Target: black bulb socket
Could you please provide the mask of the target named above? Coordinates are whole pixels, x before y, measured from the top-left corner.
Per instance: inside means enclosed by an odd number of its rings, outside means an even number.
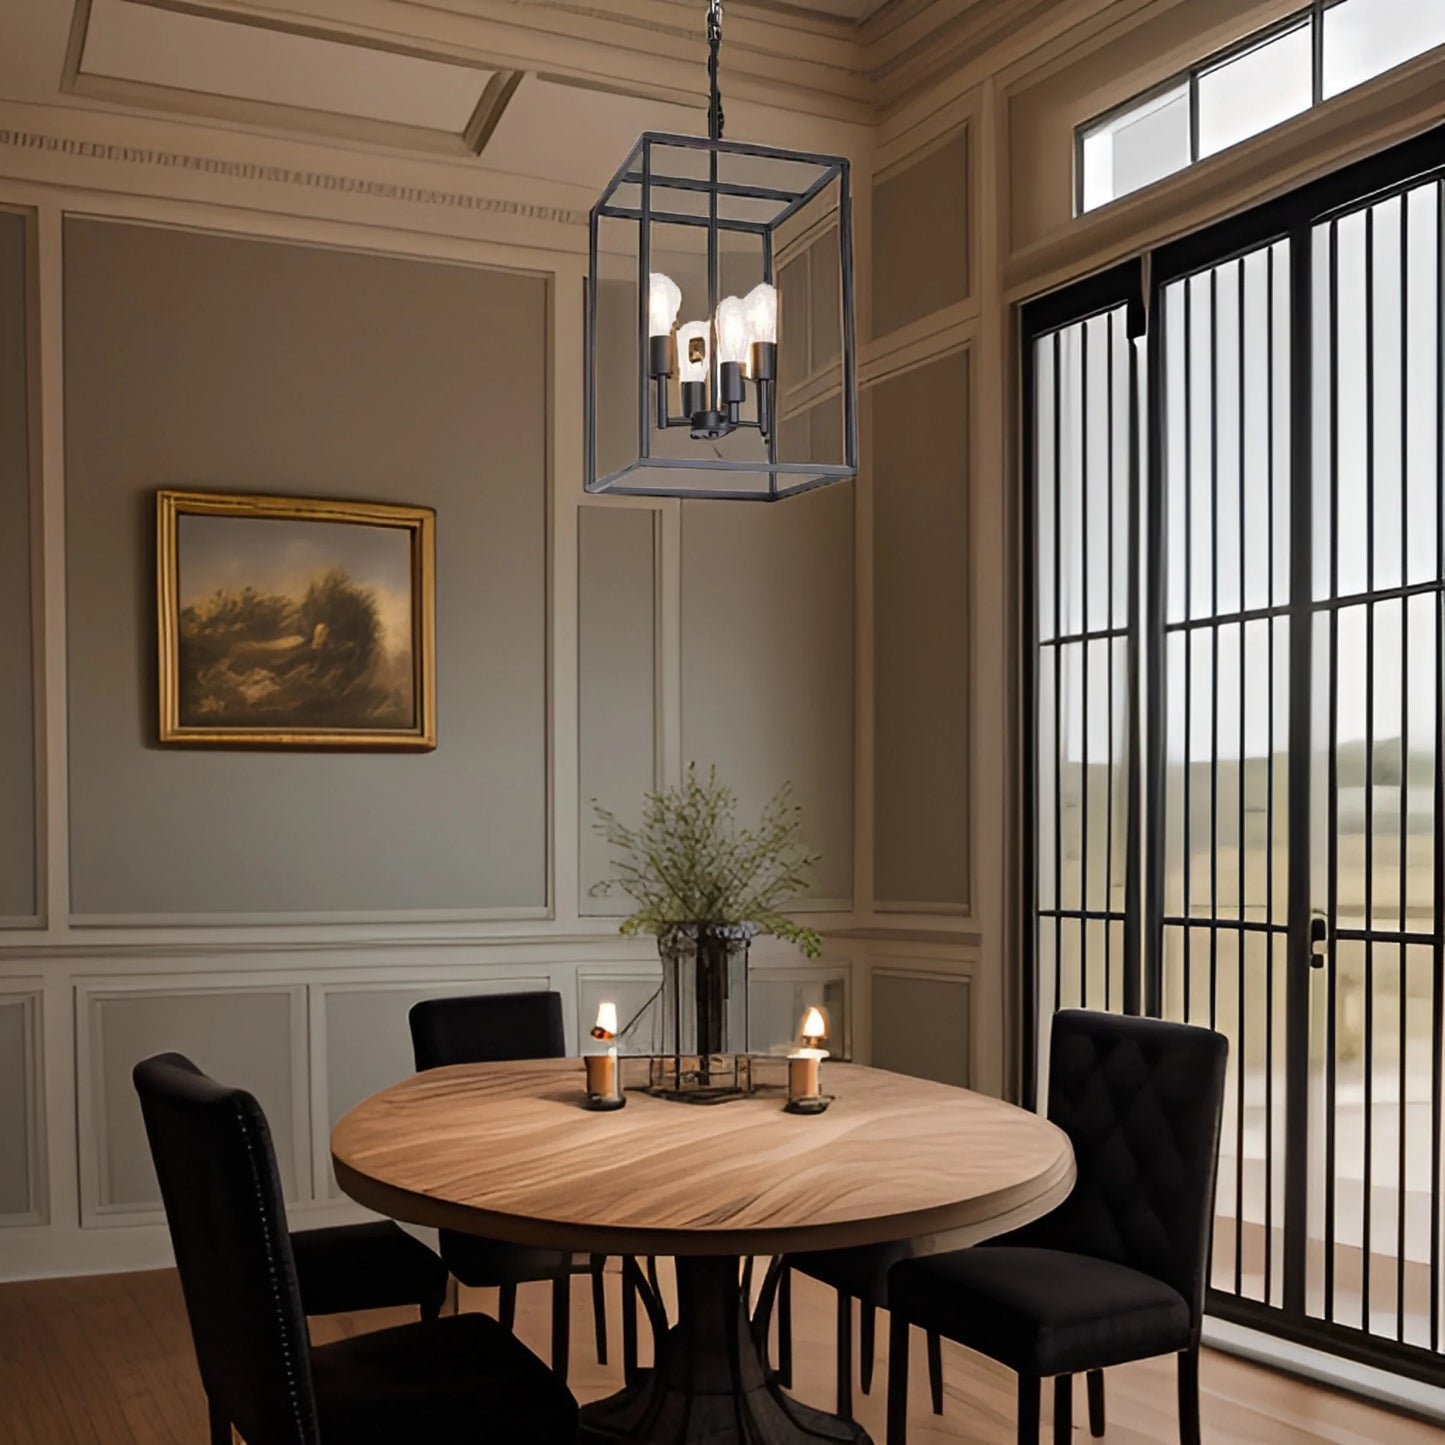
[[[751,344],[749,367],[749,373],[754,381],[771,381],[777,378],[777,343],[755,342]]]
[[[649,342],[649,364],[650,374],[653,378],[670,377],[675,370],[676,348],[673,334],[651,336]]]
[[[695,417],[707,409],[706,383],[701,381],[683,381],[680,387],[681,412],[687,417]]]
[[[745,384],[740,363],[724,361],[719,366],[719,400],[722,404],[730,406],[740,404],[746,396]]]

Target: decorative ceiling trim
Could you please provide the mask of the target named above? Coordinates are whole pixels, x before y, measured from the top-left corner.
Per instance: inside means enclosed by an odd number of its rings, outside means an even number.
[[[521,71],[498,69],[486,83],[465,128],[460,132],[240,96],[192,90],[83,70],[93,0],[75,0],[60,87],[61,92],[166,115],[216,120],[271,130],[286,136],[315,136],[429,154],[462,156],[480,154],[524,76]],[[135,0],[156,9],[334,43],[480,70],[493,69],[474,57],[453,58],[414,48],[383,46],[366,40],[311,34],[300,28],[266,25],[254,19],[215,14],[208,6],[183,0]]]
[[[706,57],[697,0],[616,0],[606,4],[577,0],[522,4],[515,0],[327,0],[131,0],[136,3],[328,39],[502,69],[545,70],[644,90],[670,100],[692,96]],[[739,99],[861,123],[871,121],[864,51],[852,24],[791,12],[774,12],[740,4],[730,41],[740,58],[726,88]]]
[[[524,77],[522,71],[501,71],[494,75],[488,82],[463,133],[463,143],[468,150],[477,155],[483,152]]]
[[[226,160],[198,154],[123,143],[81,139],[10,127],[0,127],[0,147],[54,154],[80,159],[180,170],[245,181],[296,186],[318,191],[486,214],[497,214],[570,226],[585,227],[589,214],[584,211],[419,185],[409,185],[313,169],[267,163]]]

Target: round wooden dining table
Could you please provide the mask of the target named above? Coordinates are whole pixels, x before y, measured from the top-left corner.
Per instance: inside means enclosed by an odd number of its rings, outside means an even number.
[[[1024,1224],[1062,1203],[1074,1183],[1074,1156],[1062,1131],[1032,1113],[967,1090],[857,1065],[829,1063],[823,1072],[832,1107],[815,1116],[786,1113],[778,1096],[760,1093],[704,1107],[629,1091],[627,1107],[608,1113],[583,1108],[583,1064],[576,1058],[443,1067],[418,1074],[367,1099],[344,1116],[332,1132],[332,1153],[338,1183],[355,1201],[398,1220],[567,1252],[622,1255],[643,1293],[657,1337],[653,1368],[617,1394],[583,1407],[581,1439],[591,1445],[627,1440],[655,1445],[797,1445],[820,1441],[867,1445],[869,1436],[854,1423],[804,1405],[785,1394],[762,1357],[777,1267],[769,1271],[755,1312],[743,1294],[740,1259],[914,1240],[919,1251],[971,1244]],[[672,1321],[631,1260],[668,1255],[676,1260],[677,1309]]]

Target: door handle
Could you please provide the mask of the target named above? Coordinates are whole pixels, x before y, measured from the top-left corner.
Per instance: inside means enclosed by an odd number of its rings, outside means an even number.
[[[1310,967],[1317,969],[1324,969],[1330,945],[1330,931],[1328,918],[1321,914],[1315,914],[1311,917],[1309,934],[1310,944]]]

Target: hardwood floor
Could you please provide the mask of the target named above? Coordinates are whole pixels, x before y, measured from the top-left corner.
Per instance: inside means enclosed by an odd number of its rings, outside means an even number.
[[[5,1445],[198,1445],[207,1438],[204,1408],[177,1278],[169,1271],[0,1285],[0,1441]],[[1208,1442],[1256,1442],[1260,1445],[1361,1445],[1441,1445],[1445,1432],[1227,1356],[1206,1352],[1202,1369],[1204,1434]],[[1008,1372],[945,1343],[946,1412],[940,1420],[929,1413],[921,1342],[912,1355],[910,1445],[1013,1441],[1013,1378]],[[1108,1372],[1109,1440],[1114,1445],[1177,1441],[1172,1362],[1153,1361]],[[833,1305],[826,1289],[800,1277],[795,1284],[795,1375],[799,1397],[826,1407],[832,1404]],[[596,1365],[586,1278],[574,1280],[572,1386],[581,1401],[607,1393],[618,1385],[620,1342],[617,1275],[608,1274],[611,1366]],[[548,1285],[522,1288],[517,1333],[543,1357],[548,1355]],[[315,1320],[312,1331],[319,1341],[406,1319],[408,1312],[390,1311]],[[857,1417],[883,1445],[883,1370],[881,1357],[871,1396],[855,1395]],[[1088,1441],[1081,1385],[1075,1408],[1075,1440]],[[464,1308],[491,1308],[488,1291],[465,1291]]]

